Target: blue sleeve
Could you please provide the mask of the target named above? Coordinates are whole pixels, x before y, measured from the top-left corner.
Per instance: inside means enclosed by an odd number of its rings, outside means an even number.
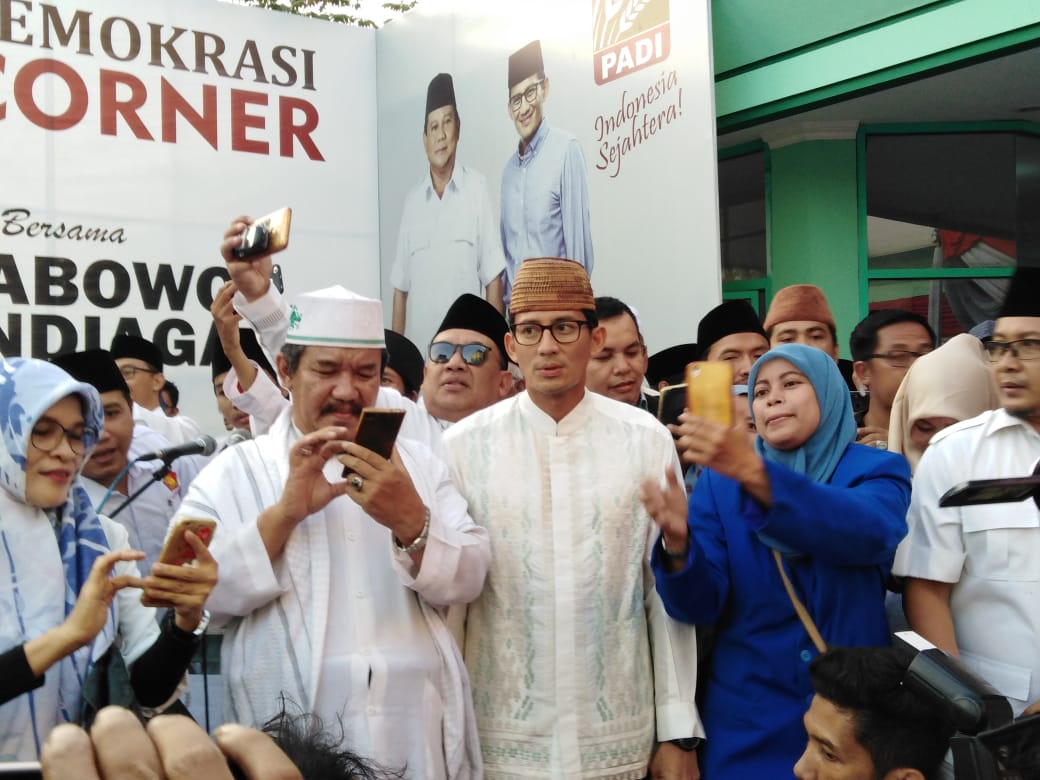
[[[565,256],[582,264],[591,277],[594,261],[590,224],[589,196],[585,163],[580,144],[576,139],[572,139],[567,146],[562,173],[560,204],[562,219],[565,249]]]
[[[701,475],[690,499],[688,519],[690,535],[690,549],[683,568],[676,572],[667,572],[660,548],[660,542],[654,545],[651,561],[655,576],[656,586],[669,615],[679,621],[694,624],[713,624],[719,619],[729,594],[730,583],[729,551],[715,493],[716,484],[722,486],[711,472],[706,470]]]
[[[829,484],[816,482],[804,475],[772,462],[766,461],[773,503],[768,511],[742,490],[741,514],[755,531],[761,531],[785,546],[833,565],[890,565],[897,546],[907,532],[906,517],[910,496],[910,479],[909,468],[904,458],[888,453],[870,453],[879,457],[862,458],[851,452],[851,462],[839,464],[839,471],[858,470],[851,479],[841,479],[848,484],[836,484],[838,471]]]

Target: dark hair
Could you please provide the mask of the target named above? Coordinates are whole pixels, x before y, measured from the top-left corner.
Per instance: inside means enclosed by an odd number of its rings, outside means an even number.
[[[850,715],[856,739],[871,756],[876,779],[897,768],[917,769],[929,780],[936,777],[953,733],[953,727],[935,713],[934,708],[902,684],[908,664],[895,649],[887,647],[859,647],[855,648],[832,648],[812,662],[809,671],[816,694]]]
[[[166,380],[160,392],[160,394],[164,391],[168,393],[169,395],[172,407],[177,407],[179,403],[179,389],[172,381]]]
[[[297,370],[304,351],[306,347],[305,345],[287,343],[282,346],[280,353],[285,358],[287,365],[287,374],[291,376],[295,374]],[[384,370],[388,364],[389,358],[389,351],[384,347],[381,351],[381,362],[380,373]]]
[[[877,348],[877,334],[880,329],[888,326],[905,322],[909,322],[918,324],[925,328],[934,348],[936,341],[936,335],[926,318],[916,313],[901,309],[882,309],[871,312],[853,328],[850,338],[850,351],[854,361],[868,360]]]
[[[643,343],[643,335],[641,331],[637,317],[631,308],[622,301],[616,298],[607,296],[600,296],[595,298],[596,313],[598,321],[615,318],[626,314],[631,318],[635,326],[640,342]]]

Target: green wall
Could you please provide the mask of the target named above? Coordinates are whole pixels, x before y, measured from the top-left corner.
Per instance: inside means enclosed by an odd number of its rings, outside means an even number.
[[[769,231],[772,291],[791,284],[814,283],[824,290],[836,319],[843,356],[847,356],[848,338],[852,328],[860,319],[858,260],[859,255],[855,140],[839,141],[811,141],[771,150],[771,183]]]

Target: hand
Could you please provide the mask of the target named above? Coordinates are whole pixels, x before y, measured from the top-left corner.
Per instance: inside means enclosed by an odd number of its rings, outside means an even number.
[[[682,461],[700,465],[741,482],[760,465],[761,459],[745,429],[725,425],[684,411],[680,416],[678,448],[683,452]]]
[[[689,539],[688,516],[688,497],[684,486],[678,480],[673,470],[669,469],[666,473],[666,486],[663,491],[657,480],[647,479],[642,483],[640,493],[641,499],[647,512],[662,531],[666,547],[672,551],[679,551],[686,548]]]
[[[225,355],[241,350],[239,323],[242,318],[235,310],[232,304],[232,298],[237,289],[234,281],[228,281],[223,284],[214,297],[210,310],[219,339]]]
[[[413,484],[396,449],[392,451],[390,460],[383,458],[378,454],[354,442],[344,442],[343,453],[338,459],[363,479],[361,489],[351,486],[347,494],[353,500],[373,519],[390,529],[401,544],[406,547],[420,534],[425,523],[426,509]]]
[[[351,487],[348,481],[331,483],[323,475],[324,465],[329,459],[342,454],[349,429],[333,426],[324,428],[301,437],[289,451],[289,474],[278,507],[280,516],[293,525],[298,524],[308,516],[322,509],[335,498],[346,493]]]
[[[696,751],[685,751],[667,741],[658,744],[650,765],[650,777],[655,779],[659,778],[671,780],[699,780],[700,775]]]
[[[1035,714],[1040,713],[1040,699],[1039,701],[1034,702],[1025,709],[1021,717],[1029,716]]]
[[[40,751],[43,780],[115,780],[128,777],[151,777],[157,780],[233,780],[227,761],[233,759],[249,780],[302,780],[302,774],[270,737],[256,730],[233,724],[221,726],[215,732],[216,745],[191,718],[179,715],[162,715],[150,721],[146,730],[132,713],[119,707],[106,707],[99,712],[89,735],[79,726],[64,724],[54,728]]]
[[[188,531],[183,535],[195,554],[195,561],[189,564],[179,565],[153,563],[151,575],[142,580],[143,592],[142,601],[156,607],[167,607],[175,610],[175,623],[182,631],[191,632],[197,627],[202,617],[206,600],[217,582],[218,565],[206,546],[195,533]]]
[[[96,637],[107,621],[109,608],[118,591],[127,587],[140,587],[140,579],[129,575],[111,575],[113,567],[118,561],[132,561],[144,559],[145,553],[136,550],[122,549],[109,552],[96,558],[86,581],[81,587],[73,608],[63,624],[76,648],[84,646]]]
[[[887,449],[888,430],[874,426],[857,427],[857,443],[877,447],[880,449]],[[879,446],[876,442],[883,442],[885,446]]]
[[[220,248],[221,254],[225,262],[232,281],[238,290],[242,292],[247,301],[253,301],[261,297],[268,291],[272,269],[271,254],[256,255],[238,260],[231,251],[241,246],[241,233],[255,221],[250,216],[238,216],[231,224],[226,231]]]

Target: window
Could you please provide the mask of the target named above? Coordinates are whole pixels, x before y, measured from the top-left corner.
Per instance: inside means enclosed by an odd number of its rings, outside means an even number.
[[[746,146],[733,150],[724,150],[718,164],[720,232],[724,299],[746,298],[756,310],[763,314],[769,288],[766,219],[766,151],[764,147],[757,147],[749,151]]]

